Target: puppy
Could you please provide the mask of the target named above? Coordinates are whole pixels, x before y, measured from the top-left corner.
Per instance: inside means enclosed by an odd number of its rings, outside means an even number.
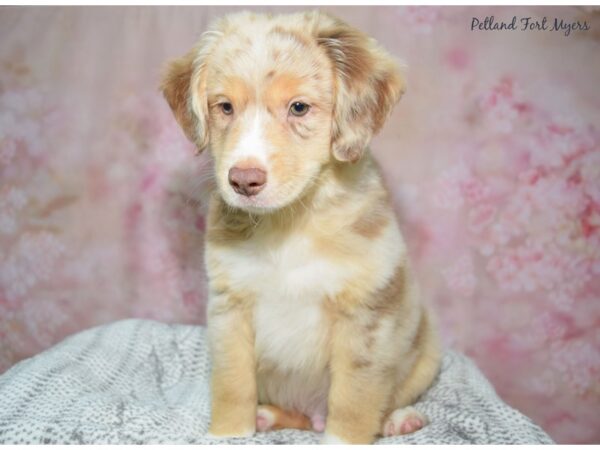
[[[212,436],[249,436],[258,431],[288,427],[324,431],[325,443],[370,443],[379,435],[389,436],[413,432],[426,424],[426,418],[410,406],[430,385],[439,371],[440,353],[437,339],[419,296],[389,196],[376,164],[366,149],[373,134],[380,129],[405,88],[403,78],[392,58],[366,35],[333,17],[317,12],[275,16],[243,12],[219,19],[188,54],[170,63],[161,87],[178,123],[200,151],[208,147],[213,158],[216,189],[208,208],[205,257],[209,279],[208,329],[212,358],[212,417],[209,432]]]

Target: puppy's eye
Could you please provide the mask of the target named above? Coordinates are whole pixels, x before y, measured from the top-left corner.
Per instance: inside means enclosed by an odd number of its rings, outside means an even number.
[[[225,103],[221,103],[220,105],[222,112],[226,115],[231,115],[233,112],[233,107],[231,103],[229,102],[223,102]]]
[[[308,111],[310,107],[309,105],[301,102],[295,102],[291,105],[290,109],[290,113],[295,116],[300,117],[305,115]]]

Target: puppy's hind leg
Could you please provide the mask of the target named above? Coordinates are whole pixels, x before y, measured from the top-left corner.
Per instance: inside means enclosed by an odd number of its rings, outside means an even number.
[[[311,420],[303,414],[293,411],[286,411],[274,405],[259,405],[257,410],[256,421],[256,429],[260,432],[271,430],[276,430],[286,428],[290,428],[304,430],[311,430],[312,428]]]

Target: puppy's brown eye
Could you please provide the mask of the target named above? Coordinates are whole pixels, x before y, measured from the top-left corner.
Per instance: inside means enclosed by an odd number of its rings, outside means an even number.
[[[228,102],[223,102],[225,103],[221,103],[220,105],[222,112],[226,115],[231,115],[233,112],[233,108],[232,104]]]
[[[301,102],[296,102],[291,105],[290,109],[290,113],[295,116],[300,117],[305,115],[308,111],[310,107],[306,104]]]

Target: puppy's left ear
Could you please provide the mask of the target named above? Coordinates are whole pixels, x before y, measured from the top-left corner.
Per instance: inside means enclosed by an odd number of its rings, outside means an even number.
[[[332,137],[332,151],[337,160],[354,162],[361,158],[373,135],[379,131],[405,90],[405,82],[398,65],[389,54],[378,45],[375,40],[338,19],[330,16],[321,17],[318,29],[317,41],[325,50],[333,64],[335,73],[336,91]]]

